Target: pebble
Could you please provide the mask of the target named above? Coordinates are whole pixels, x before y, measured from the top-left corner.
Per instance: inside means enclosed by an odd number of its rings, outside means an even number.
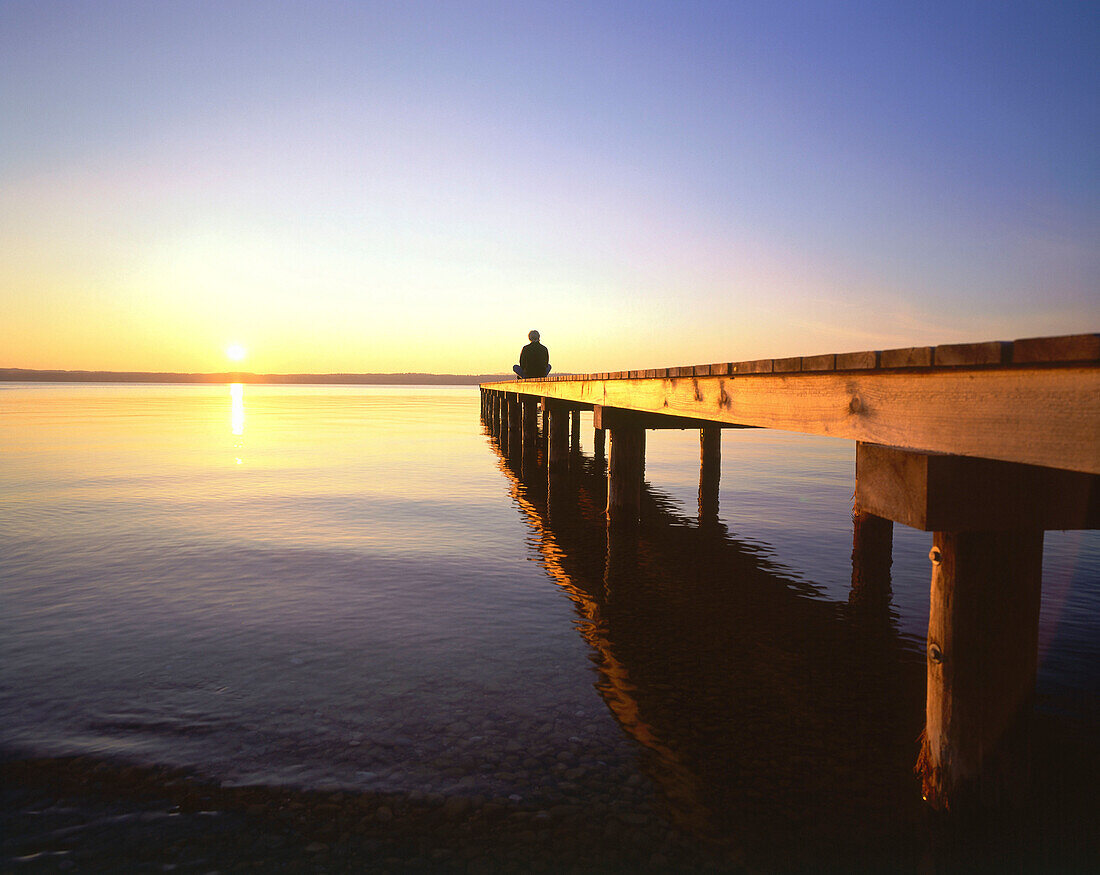
[[[461,796],[450,796],[445,802],[443,808],[444,815],[449,819],[458,819],[466,815],[472,807],[472,803],[468,798]]]

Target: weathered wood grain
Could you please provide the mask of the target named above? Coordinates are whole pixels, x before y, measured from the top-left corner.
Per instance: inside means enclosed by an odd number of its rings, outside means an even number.
[[[1067,336],[1019,339],[1013,342],[1012,362],[1019,364],[1049,362],[1100,361],[1100,334],[1093,333]]]
[[[959,366],[998,365],[1008,363],[1011,358],[1012,344],[995,341],[994,342],[941,345],[934,348],[934,365],[939,366]]]
[[[864,351],[857,352],[837,354],[835,366],[837,370],[873,369],[878,367],[879,355],[878,351]]]
[[[1039,531],[1008,532],[935,532],[930,558],[933,566],[927,648],[926,726],[918,764],[925,798],[935,807],[961,813],[969,809],[996,806],[1015,801],[1026,786],[1028,758],[1026,716],[1030,709],[1036,675],[1043,533]]]
[[[730,363],[728,367],[728,373],[732,375],[767,373],[773,373],[773,359],[758,360]]]
[[[880,353],[880,367],[887,368],[930,367],[933,362],[933,347],[914,347],[885,350]]]
[[[836,366],[836,354],[829,354],[827,355],[821,355],[802,357],[801,362],[801,370],[804,372],[817,371],[827,371],[834,370]]]

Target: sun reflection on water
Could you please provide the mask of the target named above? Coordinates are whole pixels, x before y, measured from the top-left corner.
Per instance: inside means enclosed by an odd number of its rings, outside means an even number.
[[[244,395],[244,387],[242,383],[231,383],[230,387],[231,409],[231,433],[238,438],[243,437],[245,420]],[[243,448],[243,440],[238,439],[234,444],[234,448],[239,451]],[[239,466],[243,464],[242,456],[234,456],[235,464]]]
[[[244,399],[244,387],[242,383],[230,383],[231,411],[231,426],[232,434],[236,436],[242,436],[244,431],[245,416]]]

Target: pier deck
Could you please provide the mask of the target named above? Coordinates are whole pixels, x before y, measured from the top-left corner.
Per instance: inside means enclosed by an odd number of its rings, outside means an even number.
[[[679,416],[711,423],[761,427],[842,438],[926,452],[945,453],[1060,468],[1100,474],[1100,333],[1074,336],[851,353],[590,374],[552,375],[543,379],[513,380],[481,384],[487,389],[652,414]]]

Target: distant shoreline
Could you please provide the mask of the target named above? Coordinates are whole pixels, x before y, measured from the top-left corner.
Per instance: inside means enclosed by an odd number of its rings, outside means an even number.
[[[45,382],[208,383],[366,384],[437,384],[472,385],[506,378],[506,374],[484,374],[478,375],[411,373],[365,373],[361,374],[343,373],[321,374],[260,374],[240,372],[199,373],[151,372],[123,372],[76,370],[50,370],[11,368],[0,368],[0,382]]]

